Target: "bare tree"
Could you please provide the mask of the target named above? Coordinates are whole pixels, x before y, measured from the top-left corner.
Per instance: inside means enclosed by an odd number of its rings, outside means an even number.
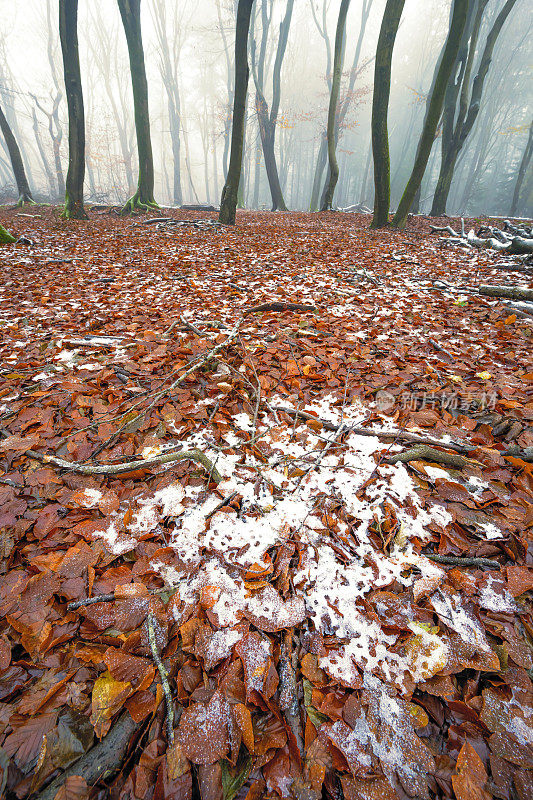
[[[285,15],[280,25],[278,42],[273,70],[272,83],[272,103],[270,113],[264,92],[265,56],[267,39],[270,23],[270,18],[267,14],[267,0],[262,0],[262,38],[259,56],[256,63],[255,42],[252,42],[252,67],[256,93],[256,109],[265,165],[272,199],[272,210],[287,210],[280,183],[275,153],[275,135],[281,95],[281,69],[285,53],[294,4],[294,0],[287,0]]]
[[[371,227],[378,228],[386,226],[388,222],[390,199],[390,164],[387,120],[390,90],[392,53],[399,24],[405,0],[387,0],[377,45],[374,78],[374,87],[372,111],[372,142],[374,169],[375,196],[374,205],[374,214]]]
[[[533,120],[529,126],[529,133],[527,141],[520,164],[515,185],[510,211],[510,216],[515,216],[516,212],[518,208],[522,189],[525,177],[529,168],[533,153]],[[529,177],[531,184],[531,174]]]
[[[337,108],[344,55],[346,19],[351,0],[341,0],[336,32],[333,69],[333,76],[328,113],[327,134],[329,169],[329,180],[321,209],[323,211],[331,209],[333,196],[338,178],[339,169],[336,157],[337,129],[336,130]]]
[[[397,228],[404,228],[411,205],[420,186],[429,158],[442,110],[446,88],[459,48],[460,42],[467,18],[468,6],[468,0],[453,0],[452,13],[448,36],[441,56],[438,71],[436,75],[430,101],[428,106],[412,172],[397,209],[392,225]]]
[[[134,104],[135,122],[137,141],[139,175],[137,189],[134,195],[127,202],[122,210],[123,214],[131,213],[138,209],[146,210],[150,207],[154,208],[158,207],[154,200],[154,174],[149,115],[148,92],[142,37],[140,13],[140,0],[117,0],[127,41]]]
[[[517,0],[506,0],[489,31],[479,64],[478,70],[470,92],[470,85],[481,24],[488,0],[470,0],[469,12],[455,66],[449,81],[444,102],[441,167],[430,215],[441,216],[446,212],[446,205],[458,157],[473,127],[479,112],[484,83],[489,69],[495,44],[505,22]]]
[[[86,219],[83,201],[83,189],[85,169],[85,121],[78,46],[77,29],[78,0],[59,0],[59,29],[63,60],[65,86],[68,109],[69,135],[69,165],[67,174],[64,216],[71,219]]]
[[[15,137],[7,120],[2,108],[0,106],[0,125],[8,150],[19,195],[17,206],[21,206],[26,202],[33,203],[33,199],[26,175],[20,150]]]
[[[224,224],[235,225],[238,190],[241,174],[244,128],[249,70],[247,52],[247,47],[251,13],[254,0],[239,0],[236,22],[235,47],[235,87],[230,161],[226,180],[222,194],[219,221]]]

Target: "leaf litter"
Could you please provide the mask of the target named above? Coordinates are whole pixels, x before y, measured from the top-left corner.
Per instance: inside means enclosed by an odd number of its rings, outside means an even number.
[[[235,230],[205,225],[143,227],[103,215],[74,227],[46,209],[41,220],[9,221],[31,229],[32,247],[2,249],[1,523],[3,527],[0,656],[0,784],[9,796],[241,799],[268,796],[307,798],[531,797],[533,773],[531,534],[533,524],[531,320],[469,290],[502,279],[489,251],[463,252],[439,247],[426,220],[417,217],[406,233],[372,232],[364,215],[242,214]],[[105,775],[91,772],[96,753],[123,730],[124,746]],[[406,433],[438,444],[402,463]],[[123,474],[83,474],[84,466],[132,464]],[[437,456],[455,450],[467,454],[460,470]],[[157,459],[183,451],[201,453],[203,462]],[[70,461],[71,470],[46,459]]]

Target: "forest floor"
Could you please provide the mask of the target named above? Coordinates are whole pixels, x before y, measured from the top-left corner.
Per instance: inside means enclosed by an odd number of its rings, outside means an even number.
[[[505,302],[476,294],[480,283],[533,287],[533,275],[499,270],[502,254],[442,246],[426,218],[414,218],[405,232],[370,231],[368,216],[353,214],[280,214],[240,212],[235,229],[209,224],[160,226],[92,210],[88,222],[65,222],[57,209],[0,210],[0,223],[31,243],[1,247],[0,511],[2,574],[0,595],[0,794],[21,798],[199,798],[206,800],[292,796],[298,800],[389,800],[410,798],[531,798],[533,794],[532,594],[533,465],[526,449],[533,445],[533,317],[513,312]],[[172,220],[208,220],[208,213],[169,211]],[[103,595],[101,602],[69,608],[69,603]]]

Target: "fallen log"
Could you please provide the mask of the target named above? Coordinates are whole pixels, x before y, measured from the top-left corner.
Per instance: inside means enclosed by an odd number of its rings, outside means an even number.
[[[243,316],[246,316],[255,313],[270,311],[285,311],[283,310],[310,312],[317,312],[318,310],[316,306],[308,304],[304,304],[280,301],[275,302],[270,302],[251,307],[245,308],[243,311]]]
[[[90,787],[98,782],[104,775],[115,772],[120,768],[132,736],[142,723],[135,723],[128,711],[125,711],[114,725],[106,736],[53,781],[42,791],[38,794],[36,800],[54,800],[58,791],[70,776],[81,776]]]
[[[533,289],[529,289],[510,286],[496,286],[482,285],[478,288],[481,295],[499,298],[506,298],[516,300],[533,301]]]
[[[386,459],[387,463],[391,464],[395,464],[399,462],[403,463],[416,460],[420,460],[433,462],[458,469],[462,469],[469,463],[468,459],[456,453],[449,453],[439,450],[427,445],[420,444],[404,452],[393,455]]]

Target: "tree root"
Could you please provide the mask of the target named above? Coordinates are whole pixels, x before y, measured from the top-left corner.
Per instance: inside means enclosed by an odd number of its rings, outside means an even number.
[[[395,454],[386,459],[388,464],[394,464],[400,462],[408,462],[414,460],[421,460],[430,461],[453,467],[458,469],[462,469],[469,463],[468,459],[456,453],[448,453],[423,444],[421,444],[401,453]]]
[[[128,711],[125,711],[104,738],[88,751],[36,796],[36,800],[54,800],[57,793],[70,776],[81,776],[90,787],[107,774],[115,772],[120,768],[132,736],[142,723],[137,723],[133,720]]]
[[[19,207],[23,207],[25,204],[32,205],[37,205],[37,204],[30,195],[22,194],[21,194],[17,202],[16,207],[21,208]]]
[[[156,210],[160,210],[158,204],[152,199],[145,202],[140,199],[139,191],[138,191],[130,198],[129,198],[122,208],[119,213],[120,216],[125,216],[130,214],[134,214],[140,211],[147,211],[152,209]]]
[[[0,227],[0,244],[8,244],[16,242],[16,238],[9,233],[1,224]]]
[[[166,701],[167,723],[167,733],[169,746],[174,743],[174,716],[172,695],[168,679],[168,673],[161,659],[157,646],[154,624],[154,617],[151,611],[148,615],[146,622],[149,643],[153,659],[159,672]]]
[[[501,569],[501,565],[497,561],[484,558],[477,558],[454,556],[447,556],[436,554],[423,554],[425,557],[434,562],[450,566],[469,567],[476,567],[494,569]]]
[[[243,310],[243,316],[246,316],[250,314],[271,311],[285,311],[283,310],[310,312],[316,312],[318,311],[317,307],[313,305],[279,301],[280,302],[270,302],[247,308]]]

